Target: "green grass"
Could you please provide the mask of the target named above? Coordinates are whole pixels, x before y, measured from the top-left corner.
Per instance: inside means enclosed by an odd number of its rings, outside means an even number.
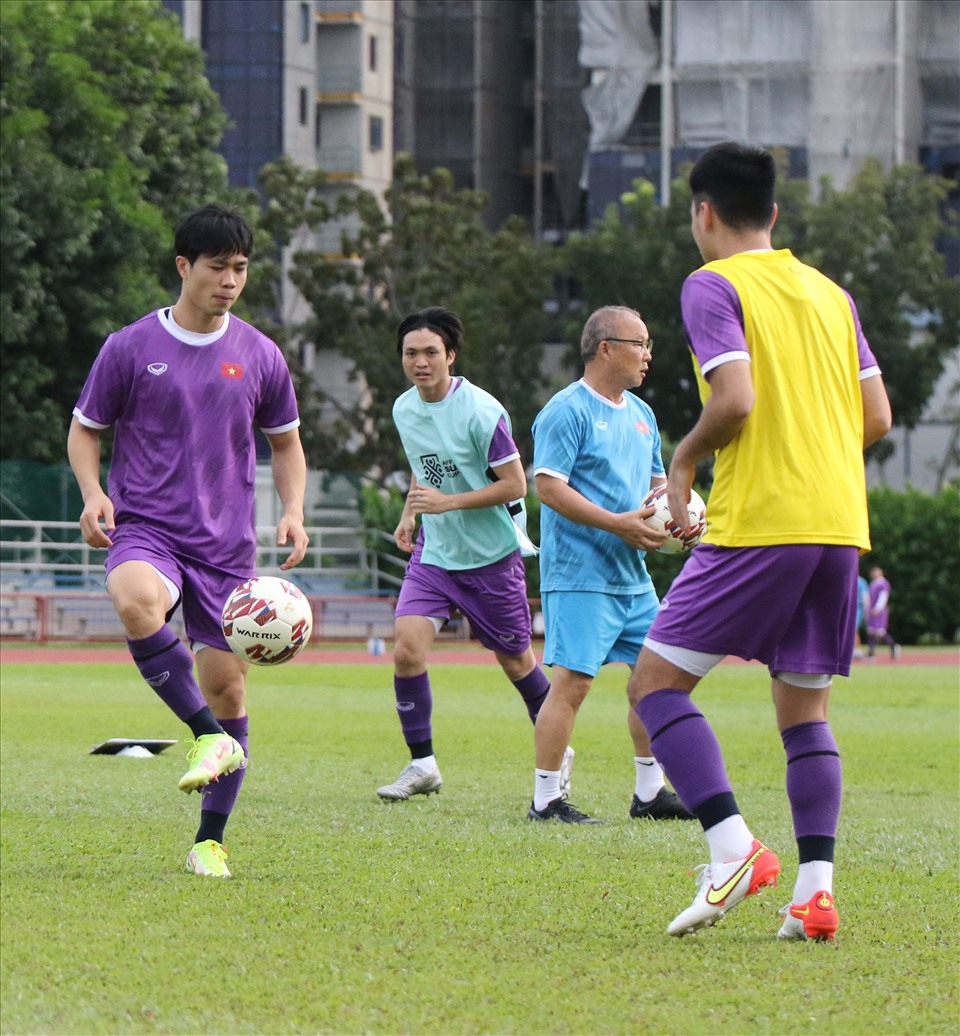
[[[784,791],[784,764],[762,668],[721,666],[697,697],[719,732],[741,806],[755,833],[780,852],[785,871],[782,887],[745,903],[713,930],[680,940],[665,936],[665,926],[693,897],[689,868],[706,859],[698,826],[627,820],[634,771],[625,726],[624,667],[605,669],[583,707],[575,734],[574,801],[610,823],[588,830],[525,822],[532,783],[532,732],[518,699],[496,667],[434,665],[435,736],[446,785],[441,795],[397,805],[380,804],[373,790],[397,774],[406,759],[392,702],[391,669],[381,665],[303,665],[252,674],[252,762],[227,838],[233,880],[203,880],[181,870],[195,827],[199,800],[177,793],[185,744],[149,760],[88,755],[89,747],[110,736],[184,737],[184,730],[126,665],[4,665],[2,712],[2,1033],[65,1033],[956,1033],[958,1029],[958,806],[957,671],[950,667],[860,666],[853,680],[837,682],[832,716],[845,761],[845,796],[838,856],[837,892],[842,924],[836,946],[782,943],[773,938],[795,874],[795,851]]]

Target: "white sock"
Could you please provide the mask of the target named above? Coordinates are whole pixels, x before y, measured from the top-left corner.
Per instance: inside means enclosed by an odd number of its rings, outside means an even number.
[[[635,793],[641,802],[648,803],[654,800],[665,784],[662,768],[653,757],[634,757],[636,774],[635,783]]]
[[[551,802],[560,797],[560,770],[546,770],[535,768],[535,788],[533,801],[534,809],[541,811]]]
[[[741,815],[737,814],[726,818],[704,832],[710,849],[711,862],[716,863],[732,862],[744,858],[749,854],[754,838]]]
[[[412,759],[412,762],[420,769],[427,773],[435,773],[438,769],[435,755],[431,755],[426,757]]]
[[[820,891],[826,891],[832,894],[833,888],[833,863],[826,861],[811,861],[799,865],[798,874],[791,903],[801,905],[809,901],[814,894]]]

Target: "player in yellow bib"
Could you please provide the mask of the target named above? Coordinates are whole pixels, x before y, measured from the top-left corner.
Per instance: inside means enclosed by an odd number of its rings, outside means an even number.
[[[773,250],[770,236],[776,216],[774,162],[768,151],[728,142],[706,150],[691,170],[691,231],[706,264],[686,280],[680,300],[703,403],[701,417],[675,450],[668,474],[668,498],[674,519],[683,526],[697,463],[716,453],[714,481],[708,504],[708,532],[673,583],[650,630],[627,691],[651,738],[651,747],[685,805],[702,822],[711,860],[700,872],[695,900],[667,928],[678,937],[712,925],[742,899],[777,881],[781,862],[747,827],[732,791],[717,738],[690,696],[701,679],[728,653],[768,665],[779,730],[787,759],[787,787],[800,863],[791,903],[784,908],[780,938],[832,939],[839,923],[833,899],[833,857],[841,794],[840,756],[826,716],[832,675],[849,675],[856,617],[858,552],[870,547],[862,450],[890,430],[891,413],[880,370],[862,332],[853,300],[843,289],[786,250]]]

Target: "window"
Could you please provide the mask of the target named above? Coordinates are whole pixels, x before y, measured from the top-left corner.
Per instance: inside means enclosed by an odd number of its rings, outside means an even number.
[[[299,90],[299,119],[300,125],[304,126],[308,125],[308,90],[302,86]]]
[[[383,147],[383,118],[376,116],[370,116],[369,121],[369,149],[372,151],[380,151]]]
[[[375,72],[377,69],[377,36],[371,35],[368,41],[368,67],[371,72]]]
[[[321,110],[319,104],[315,108],[315,147],[319,148],[321,145]]]
[[[307,43],[310,39],[310,4],[303,1],[300,5],[300,36],[301,42]]]

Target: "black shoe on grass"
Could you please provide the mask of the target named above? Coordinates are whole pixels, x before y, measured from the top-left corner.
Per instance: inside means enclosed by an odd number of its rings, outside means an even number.
[[[569,824],[602,824],[601,820],[593,818],[579,810],[561,797],[552,801],[540,811],[536,810],[532,803],[528,813],[528,819],[540,821],[556,821]]]
[[[647,803],[642,802],[635,793],[629,811],[631,818],[644,818],[658,820],[676,819],[681,820],[695,820],[695,816],[686,809],[676,793],[663,787],[652,801]]]

